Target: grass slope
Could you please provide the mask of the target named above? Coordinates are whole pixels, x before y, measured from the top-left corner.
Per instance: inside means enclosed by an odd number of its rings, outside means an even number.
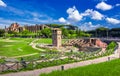
[[[48,44],[52,44],[52,39],[50,38],[41,38],[35,42],[37,43],[41,43]],[[62,43],[63,43],[68,39],[62,39]]]
[[[63,71],[55,71],[51,73],[47,74],[42,74],[39,76],[119,76],[120,74],[120,60],[119,59],[115,59],[117,60],[114,60],[102,63],[96,64],[94,64],[90,65],[77,68],[67,70]]]
[[[41,43],[48,44],[52,44],[52,39],[48,38],[42,38],[38,40],[37,39],[36,43]]]
[[[12,38],[10,39],[11,41],[3,39],[3,41],[1,38],[0,43],[0,56],[5,56],[10,57],[24,55],[35,53],[38,53],[39,51],[32,48],[29,44],[33,39],[29,39],[25,38],[26,39],[22,38]]]

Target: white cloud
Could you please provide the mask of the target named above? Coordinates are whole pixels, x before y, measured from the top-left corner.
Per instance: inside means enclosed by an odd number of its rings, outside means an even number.
[[[21,25],[26,25],[26,24],[30,25],[33,24],[25,21],[22,21],[12,20],[0,18],[0,25],[1,27],[8,26],[6,27],[11,26],[9,25],[16,22],[19,23]]]
[[[102,20],[104,17],[104,15],[103,15],[97,11],[91,9],[87,9],[83,14],[83,16],[91,16],[92,19],[97,20]]]
[[[29,24],[27,25],[32,24],[39,24],[44,23],[42,24],[49,23],[54,23],[58,21],[56,20],[55,20],[49,16],[45,14],[41,14],[37,12],[33,12],[25,10],[26,11],[23,11],[19,9],[12,7],[8,6],[10,7],[7,7],[8,11],[14,13],[15,14],[23,17],[24,15],[24,19],[18,19],[18,18],[15,20],[11,20],[0,18],[0,24],[10,25],[12,23],[16,22],[22,25]],[[7,11],[7,10],[6,9],[6,11]]]
[[[91,9],[87,9],[85,12],[81,13],[79,13],[79,12],[74,5],[72,8],[68,8],[67,11],[68,16],[67,19],[66,19],[62,17],[57,20],[60,22],[66,24],[66,23],[69,24],[75,24],[84,19],[84,17],[91,17],[91,19],[98,20],[102,20],[104,17],[104,15],[95,10]]]
[[[96,1],[101,1],[99,2],[104,1],[109,1],[107,0],[93,0]]]
[[[1,0],[0,1],[0,6],[6,7],[7,5]]]
[[[79,12],[74,5],[72,8],[68,8],[66,11],[68,15],[67,19],[66,19],[62,17],[57,20],[60,22],[66,24],[73,24],[77,22],[82,20],[83,16],[83,15],[79,13]]]
[[[56,20],[46,14],[41,14],[37,12],[25,11],[25,13],[33,17],[30,17],[32,18],[26,19],[26,21],[36,23],[51,23],[58,22],[58,20]]]
[[[115,6],[120,6],[120,4],[116,4]]]
[[[65,24],[71,24],[71,23],[62,17],[58,19],[58,22]]]
[[[34,12],[28,12],[35,17],[38,17],[40,15],[38,13]]]
[[[100,13],[97,11],[93,11],[92,13],[91,11],[92,19],[98,20],[102,20],[102,19],[104,16]]]
[[[82,16],[83,17],[76,8],[74,5],[73,8],[68,8],[67,10],[68,16],[69,14],[68,19],[78,22],[76,21],[78,21],[82,20]]]
[[[37,23],[47,23],[54,22],[54,20],[50,18],[48,19],[44,19],[46,20],[40,19],[35,17],[35,18],[27,20],[25,20],[30,22],[31,21],[36,24]]]
[[[40,18],[41,17],[49,17],[47,15],[43,14],[41,14],[37,12],[26,11],[25,13],[27,14],[27,13],[33,16],[34,17]]]
[[[104,11],[109,10],[113,8],[113,6],[106,3],[102,1],[103,2],[98,3],[96,6],[97,9],[100,9]]]
[[[87,22],[81,25],[80,26],[79,28],[84,31],[93,30],[97,28],[103,26],[99,24],[95,25],[93,25],[92,22]]]
[[[58,19],[59,22],[64,23],[67,21],[62,17]]]
[[[37,18],[32,19],[28,19],[16,20],[12,20],[1,18],[0,19],[0,26],[2,27],[7,26],[7,27],[11,25],[9,24],[16,23],[17,21],[18,24],[23,25],[30,25],[39,24],[44,23],[42,24],[48,23],[52,22],[50,23],[55,22],[56,22],[56,20],[50,19],[44,20]]]
[[[106,20],[108,23],[115,24],[120,24],[120,20],[119,20],[112,18],[106,18]]]
[[[74,21],[78,21],[82,20],[83,17],[90,16],[92,18],[90,19],[98,20],[102,20],[104,17],[104,15],[97,11],[92,9],[88,9],[84,12],[83,13],[79,13],[79,12],[75,7],[75,6],[72,8],[70,8],[67,10],[68,16],[69,14],[68,19],[74,20],[72,21],[76,20]]]

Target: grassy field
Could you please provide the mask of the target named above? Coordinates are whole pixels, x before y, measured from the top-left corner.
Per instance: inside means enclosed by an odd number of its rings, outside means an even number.
[[[77,68],[67,70],[63,71],[55,71],[51,73],[47,74],[43,74],[39,76],[62,76],[60,75],[65,76],[119,76],[120,74],[120,59],[115,59],[117,60],[114,60],[102,63],[96,64],[94,64],[90,65]]]
[[[35,53],[39,53],[39,51],[34,49],[29,45],[31,41],[35,40],[31,38],[14,38],[4,39],[0,38],[0,56],[12,57],[17,56],[26,55]],[[52,44],[52,39],[48,38],[44,38],[37,40],[35,43],[50,44]]]
[[[8,39],[0,39],[0,56],[5,56],[10,57],[24,55],[35,53],[38,53],[39,51],[32,48],[29,44],[32,40],[33,42],[33,39],[28,38],[30,39],[26,38],[12,38]]]
[[[48,38],[42,38],[38,40],[37,39],[36,43],[41,43],[48,44],[52,44],[52,39]]]
[[[41,43],[48,44],[52,44],[52,39],[50,38],[42,38],[37,41],[35,42],[37,43]],[[62,43],[63,43],[68,39],[62,39]]]
[[[48,49],[43,49],[46,51],[41,51],[41,52],[32,48],[32,46],[28,45],[35,39],[29,38],[16,38],[4,39],[0,38],[0,56],[5,56],[9,57],[20,56],[25,55],[32,54],[32,56],[28,56],[24,57],[24,60],[27,61],[32,62],[38,60],[44,60],[47,62],[42,62],[36,64],[38,65],[35,65],[35,66],[31,63],[32,64],[28,65],[28,67],[24,69],[25,68],[18,70],[20,71],[25,70],[29,70],[41,68],[52,66],[64,64],[68,63],[75,62],[83,60],[91,59],[96,58],[101,56],[96,56],[92,55],[96,53],[97,52],[87,53],[82,53],[84,52],[76,53],[69,53],[71,54],[67,53],[69,54],[65,53],[64,57],[65,56],[69,57],[74,55],[74,57],[77,57],[81,59],[79,60],[68,58],[62,59],[64,60],[59,59],[59,57],[61,57],[61,53],[55,50],[53,51],[52,49],[52,51]],[[52,39],[39,39],[34,43],[45,44],[52,44]],[[55,75],[51,74],[49,75],[52,76],[60,76],[56,74],[59,72],[55,72]],[[80,75],[79,74],[79,70],[74,72],[76,73],[76,76]],[[66,75],[62,74],[65,76],[74,76],[73,74],[69,75],[70,74],[64,74]],[[59,60],[53,60],[52,62],[50,61],[48,59],[52,59],[50,58],[57,59]],[[0,62],[2,63],[5,61],[1,59]],[[86,76],[86,73],[85,75],[81,73],[81,76]],[[45,57],[43,58],[40,57],[43,55],[45,55]],[[113,42],[110,46],[110,47],[113,46]],[[46,76],[50,76],[48,75],[43,74],[43,76],[45,75]],[[61,40],[64,41],[66,41],[66,39]],[[34,55],[33,55],[34,53],[38,53]],[[16,58],[19,60],[20,60],[20,58]],[[89,67],[87,71],[91,70],[89,69]],[[49,61],[46,61],[47,58],[47,60]],[[66,70],[65,73],[67,72]],[[34,67],[33,69],[33,65]],[[71,71],[70,73],[72,73]],[[77,73],[78,71],[78,75]],[[93,74],[92,76],[94,76]]]

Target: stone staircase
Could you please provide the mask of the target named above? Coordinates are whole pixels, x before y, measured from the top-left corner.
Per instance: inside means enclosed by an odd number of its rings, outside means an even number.
[[[100,39],[90,38],[85,38],[87,39],[83,38],[85,39],[70,39],[65,42],[64,42],[63,46],[74,46],[80,48],[78,49],[90,47],[93,48],[93,47],[96,48],[106,48],[107,46],[107,44],[106,43],[101,41]]]
[[[92,44],[91,44],[89,39],[71,39],[67,41],[62,45],[65,46],[73,46],[84,47],[88,47],[94,45]]]

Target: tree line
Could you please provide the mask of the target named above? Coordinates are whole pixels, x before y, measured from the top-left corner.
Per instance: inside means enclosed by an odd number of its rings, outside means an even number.
[[[92,37],[120,37],[120,28],[113,28],[111,29],[103,27],[100,27],[94,30],[88,31],[86,32],[92,35],[90,36]]]
[[[47,38],[51,38],[52,36],[52,28],[57,28],[61,29],[62,33],[62,37],[65,38],[73,38],[86,37],[90,37],[91,35],[92,34],[87,33],[83,31],[82,31],[75,26],[71,25],[66,25],[52,24],[48,24],[46,25],[50,27],[49,28],[45,28],[41,30],[39,30],[36,32],[31,32],[28,30],[24,30],[20,32],[10,31],[5,32],[5,30],[1,29],[0,30],[0,37],[4,37],[2,36],[7,37],[38,37]]]
[[[78,28],[77,26],[69,25],[52,24],[47,24],[46,25],[50,27],[48,28],[44,28],[46,29],[39,30],[36,32],[31,32],[27,30],[25,30],[21,32],[9,31],[8,30],[6,33],[4,29],[0,29],[0,37],[38,37],[47,38],[51,38],[52,36],[52,29],[50,28],[57,28],[61,29],[62,33],[62,37],[65,38],[73,38],[88,37],[120,37],[120,28],[113,28],[111,29],[103,27],[100,27],[94,30],[87,31],[83,31]]]

